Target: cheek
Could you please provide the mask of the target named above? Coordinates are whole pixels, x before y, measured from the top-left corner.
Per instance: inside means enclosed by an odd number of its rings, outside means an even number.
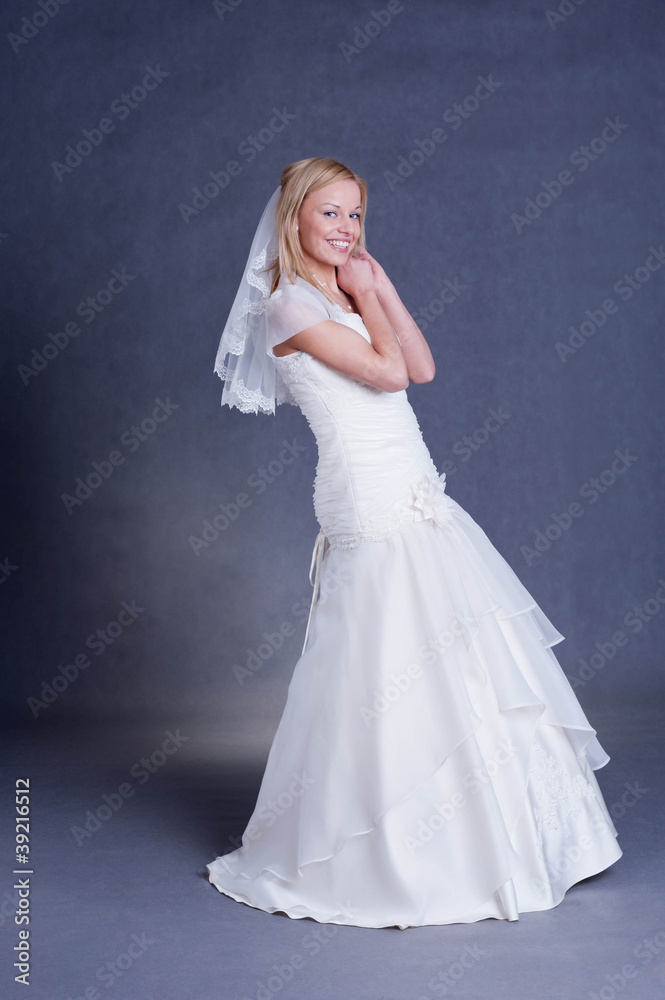
[[[301,244],[306,251],[311,252],[320,247],[320,241],[318,236],[315,231],[310,229],[303,235],[301,231]]]
[[[322,226],[315,224],[310,224],[305,226],[304,234],[301,228],[301,239],[309,246],[317,245],[323,239],[325,239],[325,234],[322,230]]]

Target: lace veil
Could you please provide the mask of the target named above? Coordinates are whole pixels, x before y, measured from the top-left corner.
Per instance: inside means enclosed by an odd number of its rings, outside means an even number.
[[[259,412],[274,414],[276,404],[293,401],[291,394],[268,353],[266,308],[270,293],[271,277],[268,270],[278,257],[276,213],[281,187],[277,187],[268,202],[260,218],[237,294],[222,334],[213,369],[225,383],[222,394],[221,405],[235,406],[244,413]]]

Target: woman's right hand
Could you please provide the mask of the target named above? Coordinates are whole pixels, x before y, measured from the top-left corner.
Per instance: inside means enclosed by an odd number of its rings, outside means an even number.
[[[371,263],[359,256],[350,256],[344,264],[337,267],[337,284],[344,291],[355,298],[367,291],[375,291],[375,283]]]

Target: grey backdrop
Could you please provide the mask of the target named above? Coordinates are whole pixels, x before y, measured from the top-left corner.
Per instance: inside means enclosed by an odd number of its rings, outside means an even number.
[[[652,0],[378,0],[374,3],[237,0],[5,1],[0,14],[2,109],[0,245],[5,356],[5,511],[0,542],[0,592],[5,601],[2,767],[0,942],[9,994],[16,958],[15,779],[30,779],[32,997],[99,997],[99,972],[113,967],[113,996],[130,1000],[247,1000],[282,991],[287,1000],[432,998],[431,977],[456,970],[465,949],[480,947],[483,958],[454,987],[459,1000],[608,996],[620,992],[625,962],[637,966],[626,995],[643,1000],[662,994],[662,768],[661,655],[665,601],[660,512],[663,345],[660,334],[665,274],[663,207],[662,3]],[[205,864],[240,845],[303,640],[311,549],[318,529],[311,507],[316,448],[304,417],[287,405],[271,418],[222,409],[213,360],[260,213],[287,163],[316,154],[346,161],[370,183],[368,247],[384,265],[429,339],[439,368],[435,382],[408,390],[426,440],[451,493],[484,529],[567,640],[555,650],[612,761],[598,776],[625,855],[618,865],[571,889],[559,907],[519,919],[398,930],[331,926],[265,913],[223,896],[207,881]],[[273,983],[294,953],[306,954],[305,968]],[[293,463],[280,463],[285,441],[296,454]]]
[[[437,378],[408,392],[437,467],[448,470],[448,491],[477,520],[567,640],[556,650],[586,709],[653,697],[659,688],[665,593],[658,500],[664,354],[659,322],[665,286],[662,203],[662,4],[619,0],[547,6],[547,0],[359,3],[145,1],[64,5],[4,3],[2,256],[6,405],[2,593],[8,605],[4,705],[7,716],[37,729],[70,719],[207,720],[224,741],[268,745],[302,641],[311,548],[318,529],[311,506],[316,447],[304,417],[287,405],[272,418],[219,409],[222,384],[212,370],[219,337],[238,284],[256,222],[286,163],[315,154],[337,157],[369,183],[368,245],[424,327],[437,362]],[[191,541],[224,509],[233,516],[202,544]],[[280,466],[282,441],[292,442],[298,459]],[[237,679],[251,651],[261,668]],[[235,497],[243,491],[251,501],[233,517]],[[101,641],[87,638],[120,620]]]

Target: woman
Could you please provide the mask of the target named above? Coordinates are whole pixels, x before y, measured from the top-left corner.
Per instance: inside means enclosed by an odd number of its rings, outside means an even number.
[[[222,401],[248,412],[274,412],[276,402],[298,404],[316,436],[319,452],[313,504],[321,529],[315,545],[310,578],[315,587],[303,652],[295,667],[284,712],[273,742],[255,808],[239,848],[207,865],[210,881],[223,893],[258,908],[332,923],[374,927],[470,922],[489,917],[517,920],[520,913],[554,907],[571,885],[608,867],[621,856],[614,827],[593,773],[608,760],[550,648],[562,638],[479,527],[449,496],[425,445],[404,388],[435,377],[431,351],[380,265],[364,250],[365,184],[355,173],[333,160],[314,158],[290,164],[261,218],[244,277],[220,344],[215,371],[226,381]],[[270,289],[262,276],[268,267],[274,272]]]

